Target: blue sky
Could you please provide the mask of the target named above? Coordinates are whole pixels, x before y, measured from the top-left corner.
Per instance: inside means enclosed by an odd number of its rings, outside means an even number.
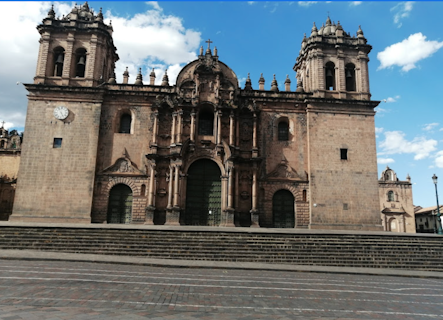
[[[258,88],[258,80],[262,72],[266,80],[265,89],[269,89],[274,73],[282,90],[287,73],[292,81],[292,89],[295,90],[295,73],[292,69],[299,51],[304,32],[309,36],[314,21],[319,29],[329,15],[332,21],[340,22],[346,32],[355,34],[360,25],[373,49],[369,56],[370,87],[373,100],[381,101],[375,119],[377,134],[377,145],[379,174],[388,165],[396,171],[399,178],[405,180],[407,173],[412,177],[414,204],[424,207],[435,205],[435,191],[431,177],[435,173],[443,186],[443,107],[440,99],[443,86],[443,38],[440,24],[443,2],[350,2],[340,1],[318,2],[243,2],[239,1],[217,2],[172,2],[142,2],[96,1],[88,3],[96,12],[102,6],[106,24],[112,19],[115,44],[120,57],[116,70],[117,82],[121,81],[124,68],[129,66],[130,82],[135,81],[136,71],[141,66],[146,81],[151,68],[155,67],[159,83],[166,67],[171,83],[175,83],[175,77],[184,65],[196,58],[200,46],[209,38],[217,48],[220,59],[235,71],[242,85],[250,72],[253,88]],[[6,121],[6,127],[23,130],[27,106],[26,89],[16,82],[29,83],[35,74],[39,35],[35,28],[48,12],[51,2],[0,2],[0,10],[7,13],[0,23],[0,29],[9,31],[0,33],[0,62],[0,121]],[[68,14],[74,2],[54,2],[56,15]]]

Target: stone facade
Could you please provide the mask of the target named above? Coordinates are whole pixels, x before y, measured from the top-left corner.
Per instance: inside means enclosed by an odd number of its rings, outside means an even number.
[[[385,231],[399,232],[416,233],[416,224],[413,201],[411,177],[407,176],[406,181],[402,181],[398,179],[396,173],[391,168],[387,167],[382,173],[379,182],[379,192],[382,223]]]
[[[0,129],[0,220],[7,220],[12,212],[16,186],[17,177],[19,166],[21,150],[21,145],[22,139],[16,130],[9,131],[4,128],[4,121]]]
[[[122,83],[116,83],[114,69],[118,56],[112,40],[112,27],[104,24],[101,12],[95,16],[86,5],[74,8],[64,19],[56,19],[53,9],[38,27],[41,38],[35,83],[26,85],[29,95],[25,143],[20,167],[16,202],[11,220],[24,221],[163,224],[341,229],[368,230],[381,230],[378,193],[375,141],[374,110],[379,102],[370,100],[367,66],[370,47],[359,28],[356,37],[352,37],[328,18],[326,25],[318,30],[315,25],[309,38],[304,38],[295,66],[297,86],[293,92],[289,76],[285,82],[285,91],[280,91],[274,75],[270,90],[264,90],[264,76],[260,77],[258,90],[253,88],[250,76],[242,89],[233,70],[220,60],[216,47],[200,48],[198,59],[185,66],[178,75],[175,86],[171,86],[166,73],[160,86],[154,84],[155,74],[153,69],[148,84],[144,84],[140,71],[132,85],[126,70]]]

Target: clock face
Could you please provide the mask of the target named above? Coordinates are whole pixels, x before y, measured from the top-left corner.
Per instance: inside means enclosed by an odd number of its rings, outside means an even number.
[[[55,108],[53,112],[55,118],[61,120],[63,120],[67,118],[69,114],[69,110],[65,107],[63,106],[59,106]]]

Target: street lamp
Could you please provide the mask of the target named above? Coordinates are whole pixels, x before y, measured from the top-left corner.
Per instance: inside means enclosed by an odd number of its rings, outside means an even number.
[[[441,220],[440,218],[441,214],[439,208],[438,196],[437,187],[437,183],[438,177],[434,174],[432,178],[433,182],[434,182],[436,195],[437,207],[437,218],[438,230],[438,234],[443,235],[443,232],[441,224]]]

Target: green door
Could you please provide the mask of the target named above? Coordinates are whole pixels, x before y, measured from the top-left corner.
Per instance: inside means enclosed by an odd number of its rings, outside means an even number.
[[[132,201],[133,197],[131,188],[123,184],[117,184],[111,189],[109,197],[108,209],[107,218],[107,223],[118,223],[127,224],[131,223],[132,207]]]
[[[273,228],[294,228],[295,224],[294,198],[291,192],[286,190],[279,190],[274,194],[272,202],[273,204]]]
[[[189,168],[187,176],[187,188],[185,216],[185,225],[202,225],[217,226],[220,224],[221,206],[221,172],[217,164],[210,160],[203,159],[195,162]]]

